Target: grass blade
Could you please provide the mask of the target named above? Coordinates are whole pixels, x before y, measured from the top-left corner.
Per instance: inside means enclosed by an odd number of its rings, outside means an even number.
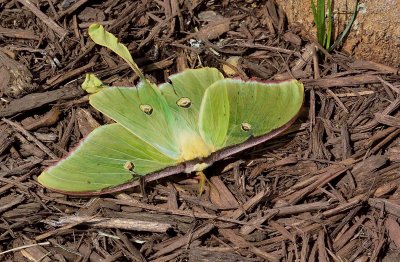
[[[328,22],[326,35],[325,48],[326,50],[330,50],[331,39],[332,33],[332,22],[333,18],[332,7],[331,0],[328,0],[327,4],[328,18]]]
[[[355,8],[350,21],[349,22],[346,26],[346,27],[343,31],[338,37],[330,48],[329,51],[331,51],[337,47],[344,39],[350,31],[351,28],[356,18],[358,11],[358,7],[359,1],[357,0],[355,0]]]

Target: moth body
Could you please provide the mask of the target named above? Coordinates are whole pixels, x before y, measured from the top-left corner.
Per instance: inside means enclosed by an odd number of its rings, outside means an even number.
[[[185,171],[185,173],[191,174],[189,173],[200,172],[204,170],[210,166],[212,165],[206,163],[202,162],[202,163],[195,164],[193,167],[189,168],[188,167]]]

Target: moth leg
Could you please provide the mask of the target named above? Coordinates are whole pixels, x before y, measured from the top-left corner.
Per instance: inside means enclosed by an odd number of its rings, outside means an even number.
[[[196,176],[195,178],[199,181],[199,185],[198,192],[199,196],[204,192],[204,188],[206,181],[208,181],[207,177],[205,175],[202,171],[198,171],[196,172]]]
[[[195,179],[199,180],[199,186],[198,190],[199,196],[203,193],[204,193],[205,189],[205,185],[206,183],[211,187],[217,191],[215,192],[219,192],[217,188],[215,188],[215,187],[208,179],[203,172],[204,171],[197,171],[196,174]]]

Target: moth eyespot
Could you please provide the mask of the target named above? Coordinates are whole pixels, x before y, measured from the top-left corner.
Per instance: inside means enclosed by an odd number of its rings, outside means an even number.
[[[252,127],[251,126],[249,123],[241,123],[241,129],[246,132],[250,131]]]
[[[185,108],[189,108],[191,105],[191,101],[190,99],[186,97],[183,97],[181,98],[175,103],[179,106]]]
[[[132,171],[134,169],[135,165],[132,163],[134,162],[128,161],[124,164],[124,169],[130,171]]]
[[[153,111],[153,109],[150,105],[146,104],[141,104],[139,107],[141,111],[148,115],[151,115]]]

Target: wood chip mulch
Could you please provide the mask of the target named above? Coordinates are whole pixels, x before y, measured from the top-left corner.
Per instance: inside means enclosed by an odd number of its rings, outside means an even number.
[[[400,111],[400,78],[399,69],[371,62],[356,60],[341,52],[325,53],[315,44],[312,32],[305,32],[299,24],[287,26],[284,12],[272,1],[147,1],[60,1],[0,1],[0,261],[313,261],[400,261],[400,255]],[[205,194],[198,196],[198,183],[192,176],[180,174],[147,185],[145,196],[138,190],[91,198],[69,197],[46,190],[35,181],[41,171],[62,157],[93,129],[110,121],[88,105],[87,96],[80,88],[85,72],[92,72],[111,85],[134,85],[137,79],[125,64],[107,50],[96,45],[88,39],[87,28],[92,22],[99,22],[128,46],[137,63],[152,80],[158,83],[166,82],[168,76],[184,69],[205,66],[222,68],[229,57],[240,56],[236,73],[240,78],[272,79],[299,78],[306,86],[306,102],[300,118],[291,129],[279,138],[220,162],[205,171],[210,181]]]

